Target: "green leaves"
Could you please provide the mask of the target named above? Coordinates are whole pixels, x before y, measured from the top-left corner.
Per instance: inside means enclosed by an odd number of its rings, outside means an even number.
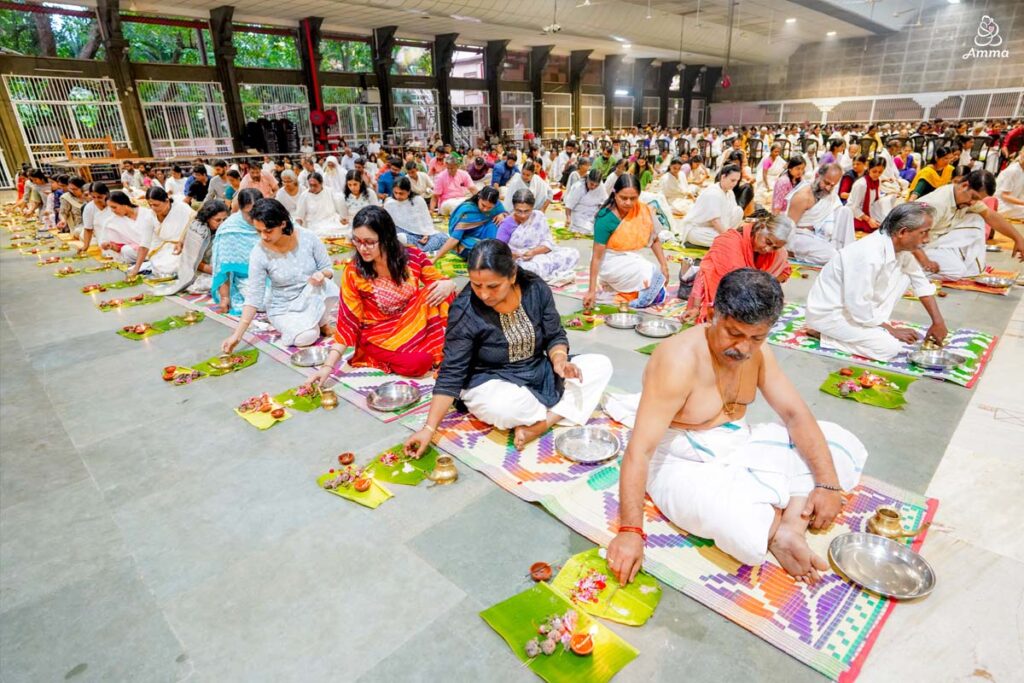
[[[915,379],[904,375],[876,370],[849,367],[842,370],[852,371],[852,374],[844,375],[839,371],[830,374],[819,389],[826,393],[841,398],[848,398],[867,405],[890,409],[901,409],[906,402],[904,392]],[[872,376],[883,379],[885,383],[866,388],[860,384],[861,377]],[[844,384],[848,390],[845,396],[843,391]]]
[[[572,597],[576,583],[591,571],[595,571],[605,576],[607,586],[598,595],[598,603],[592,603],[581,600],[574,602],[577,606],[592,615],[631,626],[641,626],[652,616],[661,599],[662,591],[656,579],[645,572],[639,572],[632,583],[623,587],[608,569],[606,560],[600,555],[602,548],[594,548],[570,558],[552,582],[552,587],[568,597]]]

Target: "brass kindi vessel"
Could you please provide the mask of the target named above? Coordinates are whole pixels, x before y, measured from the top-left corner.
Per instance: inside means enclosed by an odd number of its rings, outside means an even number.
[[[437,457],[435,468],[426,477],[438,485],[445,485],[454,483],[458,478],[458,471],[451,456],[445,455],[441,455]]]

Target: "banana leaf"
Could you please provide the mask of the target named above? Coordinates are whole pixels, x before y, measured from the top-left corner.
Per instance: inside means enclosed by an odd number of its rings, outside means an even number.
[[[842,376],[839,371],[829,374],[825,381],[820,387],[820,391],[841,398],[848,398],[864,404],[889,409],[901,409],[907,403],[904,394],[907,389],[916,379],[905,375],[886,372],[875,369],[850,368],[846,368],[854,373],[849,376]],[[840,389],[841,384],[848,381],[858,382],[861,377],[868,374],[877,376],[887,381],[890,385],[882,385],[869,388],[862,388],[858,391],[850,391],[847,396],[843,396]]]
[[[636,349],[636,352],[647,355],[651,355],[660,342],[655,342]]]
[[[583,309],[567,314],[561,316],[561,322],[564,329],[575,331],[589,331],[593,329],[604,322],[602,316],[608,315],[618,312],[618,307],[611,305],[601,304],[593,307],[593,313],[596,318],[594,322],[588,322],[584,320],[584,314]],[[570,324],[573,319],[578,319],[580,324],[576,326]]]
[[[292,414],[286,410],[284,415],[280,418],[274,418],[270,412],[263,412],[259,411],[251,412],[244,412],[237,409],[233,411],[251,425],[261,430],[265,430],[277,424],[291,418]],[[274,409],[281,406],[274,404]]]
[[[152,323],[152,326],[165,332],[177,329],[185,328],[202,322],[205,318],[205,314],[197,312],[198,320],[190,323],[180,316],[170,316],[164,319]]]
[[[128,288],[138,286],[144,284],[144,279],[140,276],[136,276],[136,278],[130,281],[126,280],[118,280],[108,283],[104,283],[107,289],[115,290]]]
[[[326,473],[319,476],[317,480],[318,486],[327,492],[370,508],[375,509],[394,495],[390,491],[374,479],[371,479],[371,487],[366,492],[358,492],[351,486],[328,489],[323,489],[323,485],[326,480],[334,475],[330,473]]]
[[[302,412],[313,412],[321,407],[322,398],[319,392],[309,395],[300,396],[296,394],[298,387],[287,390],[272,398],[274,401],[288,408],[293,408]]]
[[[641,570],[630,585],[623,587],[608,569],[602,548],[595,548],[576,555],[569,559],[552,582],[551,586],[572,600],[576,583],[591,571],[596,571],[605,577],[606,587],[598,593],[596,604],[582,599],[573,600],[574,604],[591,615],[632,626],[641,626],[652,616],[661,599],[662,591],[656,579]]]
[[[241,370],[250,366],[257,362],[259,354],[258,350],[254,349],[233,353],[232,356],[243,356],[245,360],[232,368],[227,370],[214,367],[211,363],[219,358],[219,356],[212,357],[194,366],[198,370],[206,374],[213,376],[220,376]]]
[[[564,226],[554,227],[551,230],[552,236],[559,241],[564,241],[578,239],[593,239],[593,235],[588,235],[576,232]]]
[[[547,584],[543,582],[480,613],[485,622],[507,642],[516,656],[538,676],[549,683],[605,683],[639,655],[636,649],[586,613],[575,609],[570,601]],[[538,636],[538,627],[550,617],[556,615],[560,616],[570,611],[576,611],[578,615],[577,632],[589,632],[594,640],[594,652],[587,656],[579,656],[559,646],[551,656],[539,655],[531,659],[525,652],[525,646],[528,641]]]
[[[138,341],[154,335],[162,334],[164,330],[161,330],[151,326],[152,327],[147,328],[145,332],[141,334],[137,334],[134,332],[125,331],[123,328],[116,331],[117,334],[127,339]]]
[[[78,275],[83,273],[83,270],[79,269],[75,269],[70,273],[62,273],[58,271],[53,271],[53,276],[61,279]]]
[[[140,301],[134,301],[130,299],[122,299],[120,306],[105,306],[101,303],[96,305],[102,312],[107,312],[121,308],[145,305],[161,301],[164,297],[146,293]]]
[[[449,278],[468,275],[468,270],[467,265],[465,260],[456,254],[448,253],[442,257],[434,261],[434,266],[444,275]]]
[[[427,474],[435,468],[438,451],[431,445],[419,459],[413,459],[404,455],[404,443],[400,443],[378,455],[371,464],[367,467],[367,471],[372,473],[376,479],[392,484],[415,486],[425,479]],[[389,454],[397,456],[397,460],[393,465],[385,464],[382,459]]]

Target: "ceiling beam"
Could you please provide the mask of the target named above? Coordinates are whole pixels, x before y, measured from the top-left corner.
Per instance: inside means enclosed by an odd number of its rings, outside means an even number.
[[[877,22],[862,15],[843,8],[841,5],[831,3],[824,0],[786,0],[791,3],[822,14],[847,24],[861,28],[877,35],[887,35],[895,33],[896,29]]]

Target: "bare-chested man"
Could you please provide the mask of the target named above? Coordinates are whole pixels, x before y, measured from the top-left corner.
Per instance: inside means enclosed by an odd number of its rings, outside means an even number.
[[[622,463],[620,486],[620,530],[607,549],[608,568],[624,583],[632,580],[642,564],[644,551],[643,522],[645,493],[679,528],[714,541],[719,548],[747,565],[761,565],[770,551],[786,571],[798,579],[814,583],[829,564],[810,550],[805,537],[806,528],[828,528],[842,507],[841,492],[857,485],[867,453],[855,436],[835,424],[817,422],[763,341],[782,310],[783,296],[778,280],[761,270],[743,269],[727,274],[718,287],[711,321],[671,338],[659,346],[646,369],[633,432]],[[759,390],[782,422],[748,426],[743,417]]]
[[[842,248],[853,241],[855,237],[852,211],[840,201],[837,189],[843,172],[838,164],[827,164],[819,167],[812,181],[805,180],[797,185],[786,198],[788,207],[787,212],[798,228],[788,245],[789,252],[795,259],[823,266]]]

